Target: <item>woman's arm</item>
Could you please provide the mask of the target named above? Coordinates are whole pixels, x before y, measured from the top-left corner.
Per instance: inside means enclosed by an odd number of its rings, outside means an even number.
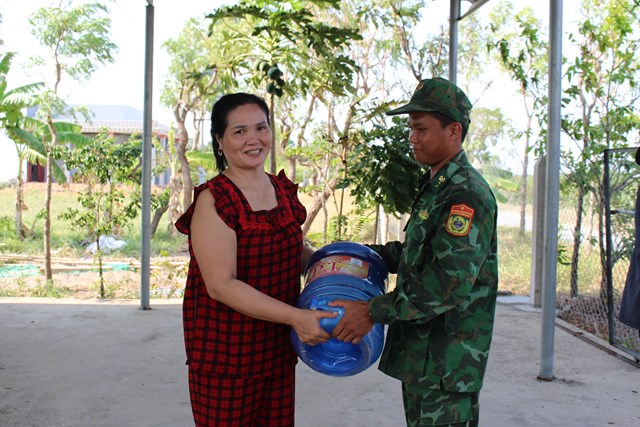
[[[236,278],[236,265],[237,249],[235,232],[224,223],[215,210],[213,197],[210,192],[205,191],[199,195],[191,223],[191,236],[193,250],[210,297],[221,302],[239,312],[257,319],[286,324],[293,327],[301,341],[311,345],[326,341],[331,337],[319,325],[320,318],[334,317],[337,313],[298,309],[263,293]]]
[[[303,243],[301,258],[301,274],[305,274],[304,273],[311,257],[315,251],[315,250],[308,246],[307,246]]]

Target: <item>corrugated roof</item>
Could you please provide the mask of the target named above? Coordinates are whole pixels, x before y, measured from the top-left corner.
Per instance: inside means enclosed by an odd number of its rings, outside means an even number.
[[[56,116],[53,120],[73,122],[82,126],[82,133],[97,133],[105,127],[113,134],[124,134],[128,135],[136,133],[142,135],[143,129],[143,111],[124,105],[82,105],[90,111],[90,120],[86,120],[80,116],[74,118],[64,115]],[[152,125],[152,130],[154,134],[163,136],[168,134],[170,127],[153,120]],[[34,117],[38,107],[30,107],[27,112],[27,116]],[[71,108],[80,107],[79,105],[70,105]]]

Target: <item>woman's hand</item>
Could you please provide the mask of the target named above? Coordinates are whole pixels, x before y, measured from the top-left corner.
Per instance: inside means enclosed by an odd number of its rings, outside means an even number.
[[[327,318],[333,318],[337,316],[338,312],[328,311],[318,311],[302,309],[298,309],[294,318],[291,324],[301,342],[305,344],[313,346],[317,344],[326,342],[332,337],[320,325],[320,319]]]

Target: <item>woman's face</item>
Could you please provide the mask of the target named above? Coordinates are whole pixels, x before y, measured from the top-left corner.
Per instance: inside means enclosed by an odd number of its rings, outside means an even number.
[[[263,167],[266,158],[270,151],[272,134],[265,112],[257,104],[244,104],[230,111],[227,116],[227,126],[221,140],[218,140],[229,166],[244,168],[250,168]]]

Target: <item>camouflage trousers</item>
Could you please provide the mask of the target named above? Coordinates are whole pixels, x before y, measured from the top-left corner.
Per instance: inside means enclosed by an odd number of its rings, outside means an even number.
[[[456,427],[477,427],[479,423],[479,392],[467,393],[459,393],[428,389],[413,386],[402,383],[402,393],[407,427],[441,426]]]

